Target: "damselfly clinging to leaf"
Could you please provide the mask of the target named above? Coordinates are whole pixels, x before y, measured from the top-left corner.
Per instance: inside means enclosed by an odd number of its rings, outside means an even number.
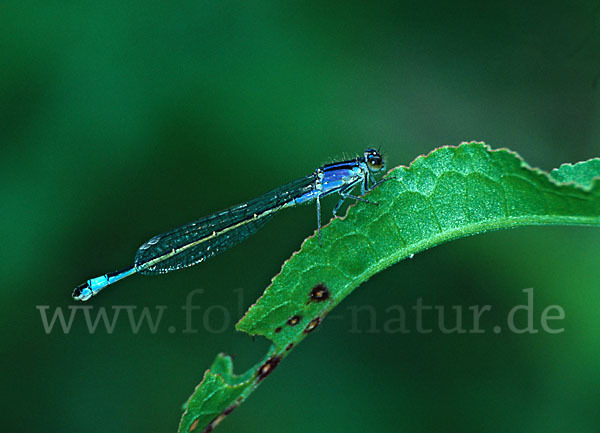
[[[375,181],[374,174],[382,172],[385,168],[385,162],[378,150],[368,148],[362,156],[351,160],[324,165],[307,176],[280,187],[252,200],[232,207],[152,238],[141,246],[136,254],[133,266],[121,271],[110,273],[88,280],[73,291],[73,299],[84,301],[89,299],[107,286],[135,273],[147,275],[164,273],[194,265],[226,250],[239,243],[258,230],[279,210],[315,200],[317,205],[317,218],[319,241],[321,240],[321,212],[320,199],[333,193],[339,193],[340,199],[333,212],[334,216],[346,198],[374,204],[366,199],[351,194],[353,189],[360,184],[361,188],[361,195],[381,184],[385,180]]]

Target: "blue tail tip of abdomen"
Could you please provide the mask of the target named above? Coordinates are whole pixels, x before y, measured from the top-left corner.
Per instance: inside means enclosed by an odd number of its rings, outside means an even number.
[[[76,288],[72,295],[75,300],[82,301],[87,301],[93,296],[94,296],[104,288],[109,285],[137,272],[137,267],[132,267],[124,270],[111,273],[87,280],[87,281]]]
[[[88,280],[76,288],[73,293],[73,297],[75,300],[84,301],[88,300],[95,295],[106,286],[111,283],[107,275],[104,275]]]
[[[85,301],[89,299],[93,296],[93,292],[90,288],[88,282],[86,282],[77,287],[73,292],[72,297],[76,300],[81,301]]]

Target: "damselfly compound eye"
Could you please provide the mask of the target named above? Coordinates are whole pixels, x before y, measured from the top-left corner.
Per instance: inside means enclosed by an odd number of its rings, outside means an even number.
[[[367,149],[365,152],[365,160],[369,169],[372,171],[379,171],[384,168],[384,161],[382,156],[377,150],[373,149]]]

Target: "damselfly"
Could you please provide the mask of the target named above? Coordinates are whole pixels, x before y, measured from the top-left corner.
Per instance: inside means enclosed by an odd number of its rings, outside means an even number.
[[[336,192],[341,198],[333,210],[334,217],[346,198],[368,203],[377,204],[362,197],[352,195],[352,190],[360,184],[361,188],[361,195],[381,184],[385,179],[376,182],[374,174],[382,172],[385,168],[385,163],[379,151],[372,149],[367,149],[362,156],[346,161],[324,165],[309,175],[278,188],[250,201],[235,206],[152,238],[141,246],[136,254],[133,266],[121,271],[110,273],[88,280],[73,291],[73,298],[82,301],[88,300],[107,286],[135,273],[146,275],[159,274],[194,265],[218,254],[239,243],[258,230],[279,210],[315,200],[317,205],[317,221],[319,238],[321,242],[321,198]]]

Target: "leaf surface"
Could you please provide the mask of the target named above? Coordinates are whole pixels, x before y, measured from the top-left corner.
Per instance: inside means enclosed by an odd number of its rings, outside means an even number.
[[[274,343],[264,359],[242,376],[233,375],[231,359],[220,354],[188,401],[180,425],[180,432],[209,431],[245,399],[294,347],[319,325],[330,311],[358,286],[375,274],[407,257],[447,241],[487,231],[533,225],[600,225],[600,158],[571,165],[565,164],[549,173],[532,168],[515,153],[505,149],[493,150],[483,143],[471,142],[455,146],[442,147],[416,159],[409,167],[401,166],[391,170],[386,177],[390,179],[368,194],[368,199],[377,202],[379,207],[361,203],[350,207],[345,218],[335,218],[322,229],[322,247],[314,235],[306,239],[301,248],[288,259],[262,295],[239,322],[236,328],[251,335],[262,335]]]

